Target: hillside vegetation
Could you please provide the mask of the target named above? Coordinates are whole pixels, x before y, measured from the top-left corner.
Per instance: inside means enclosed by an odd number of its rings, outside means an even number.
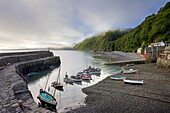
[[[121,30],[113,31],[114,32],[110,31],[106,32],[104,35],[94,36],[90,38],[86,39],[82,42],[78,44],[74,47],[75,49],[84,50],[96,50],[115,51],[135,51],[138,49],[137,48],[141,47],[143,48],[154,42],[164,41],[165,43],[170,42],[170,2],[168,2],[165,6],[159,10],[157,14],[153,14],[147,17],[146,17],[145,21],[140,24],[140,25],[129,31],[130,30],[119,31]]]
[[[123,36],[131,30],[129,29],[125,29],[123,30],[119,30],[109,31],[99,35],[96,35],[86,39],[82,42],[76,45],[74,48],[81,50],[99,50],[108,51],[112,51],[114,47],[115,43],[115,39],[116,40],[121,37]]]

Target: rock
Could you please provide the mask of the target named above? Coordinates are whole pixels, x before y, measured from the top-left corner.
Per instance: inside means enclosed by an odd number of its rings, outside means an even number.
[[[4,107],[1,111],[1,113],[6,113],[6,109]]]
[[[11,107],[18,107],[19,106],[18,103],[14,103],[16,104],[11,105]]]

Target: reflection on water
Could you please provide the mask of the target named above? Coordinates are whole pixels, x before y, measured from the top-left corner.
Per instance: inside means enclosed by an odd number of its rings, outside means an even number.
[[[69,109],[67,108],[72,108],[77,107],[81,105],[85,105],[84,102],[86,96],[87,95],[83,93],[81,89],[85,87],[87,87],[97,83],[98,82],[102,80],[108,76],[114,73],[120,72],[121,68],[118,66],[103,65],[103,61],[100,59],[96,59],[91,56],[95,53],[88,52],[76,51],[65,51],[61,50],[63,51],[52,51],[56,56],[60,56],[61,62],[60,82],[63,83],[63,91],[56,90],[55,95],[58,101],[57,108],[58,112],[63,112],[67,110]],[[54,88],[50,86],[52,82],[57,80],[58,72],[59,72],[59,68],[57,68],[55,69],[49,73],[49,71],[39,72],[38,75],[35,76],[30,78],[31,82],[32,81],[29,85],[29,88],[32,94],[35,101],[38,102],[37,96],[40,88],[41,87],[39,86],[44,87],[47,79],[47,75],[50,75],[46,91],[49,90],[50,94],[54,94]],[[101,68],[101,75],[93,75],[91,76],[92,80],[85,81],[79,82],[74,82],[73,84],[69,84],[64,82],[63,81],[66,71],[69,76],[76,75],[76,74],[84,69],[85,69],[89,66],[92,66]]]

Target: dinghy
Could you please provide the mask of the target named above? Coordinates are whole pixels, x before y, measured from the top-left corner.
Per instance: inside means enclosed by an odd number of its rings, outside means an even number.
[[[125,74],[130,74],[138,72],[136,71],[138,70],[130,69],[128,70],[123,70],[124,75]]]
[[[73,80],[71,78],[65,77],[64,80],[65,83],[72,84],[73,86]]]
[[[124,83],[131,84],[141,84],[142,85],[144,83],[143,80],[129,80],[123,79]]]
[[[49,78],[49,74],[48,76],[44,90],[42,89],[41,88],[37,97],[41,103],[38,104],[41,105],[41,106],[46,108],[47,109],[52,110],[50,111],[55,111],[56,112],[57,101],[54,96],[55,94],[55,90],[53,95],[52,95],[46,91],[45,92],[48,82]]]
[[[122,80],[127,78],[125,77],[116,75],[112,75],[110,78],[113,80]]]
[[[82,79],[80,77],[76,76],[70,76],[73,81],[76,82],[82,82]]]
[[[47,92],[42,90],[41,88],[38,96],[39,97],[37,97],[41,103],[41,106],[47,108],[49,108],[53,110],[56,110],[57,101],[56,100],[54,97],[55,96],[53,96]]]
[[[124,83],[131,84],[137,84],[141,85],[145,82],[142,80],[138,80],[138,69],[137,71],[137,80],[133,80],[123,79]]]

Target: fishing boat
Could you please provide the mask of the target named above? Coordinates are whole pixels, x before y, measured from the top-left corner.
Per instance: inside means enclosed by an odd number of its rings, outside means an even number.
[[[133,80],[123,79],[124,83],[129,84],[137,84],[141,85],[145,82],[142,80],[138,80],[138,70],[137,71],[137,79],[135,80]]]
[[[127,78],[122,76],[116,75],[111,75],[110,79],[111,78],[113,80],[122,80]]]
[[[60,83],[60,72],[61,68],[59,68],[59,72],[58,75],[57,80],[51,83],[51,86],[57,89],[62,89],[63,87],[62,83]]]
[[[57,89],[59,89],[63,88],[63,87],[62,83],[55,81],[51,83],[51,86]]]
[[[82,82],[82,79],[78,76],[70,76],[73,81],[76,82]]]
[[[66,72],[64,80],[64,82],[69,84],[73,85],[73,80],[72,79],[68,77],[67,72]]]
[[[56,111],[57,101],[54,97],[55,96],[53,96],[47,92],[41,89],[40,90],[39,95],[37,97],[41,103],[41,106],[52,110]]]
[[[123,70],[124,75],[125,74],[130,74],[138,72],[136,71],[138,70],[130,69],[128,70]]]
[[[71,78],[65,77],[64,80],[65,83],[72,84],[73,86],[73,80]]]
[[[89,66],[88,68],[83,70],[83,72],[87,72],[86,73],[91,75],[92,74],[100,74],[101,73],[101,69],[99,68]]]
[[[56,111],[57,101],[54,96],[55,94],[55,90],[53,95],[49,94],[46,90],[45,92],[48,82],[49,78],[49,74],[48,76],[44,90],[41,88],[39,92],[39,95],[36,97],[39,99],[40,103],[41,106],[46,108],[52,111]]]
[[[84,75],[82,75],[79,77],[83,80],[91,80],[91,76],[83,74]]]

